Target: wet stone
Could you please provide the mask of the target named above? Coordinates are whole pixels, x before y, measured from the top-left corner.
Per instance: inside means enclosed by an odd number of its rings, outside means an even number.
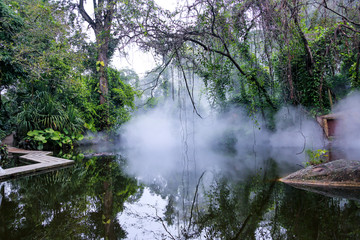
[[[298,171],[278,180],[297,188],[318,193],[329,196],[336,197],[343,197],[356,200],[360,200],[360,161],[354,160],[346,160],[342,159],[320,164],[316,166],[310,166],[304,169]]]

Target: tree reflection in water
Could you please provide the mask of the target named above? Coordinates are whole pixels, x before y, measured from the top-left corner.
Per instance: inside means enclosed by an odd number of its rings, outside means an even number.
[[[121,239],[126,237],[126,233],[116,218],[116,213],[123,211],[124,201],[135,201],[141,194],[136,179],[125,176],[121,167],[124,163],[122,159],[116,161],[114,158],[97,159],[93,158],[85,162],[78,162],[75,167],[61,170],[41,175],[23,178],[7,182],[3,185],[1,193],[2,199],[0,210],[0,233],[1,239],[59,239],[67,236],[73,239]]]
[[[163,197],[167,202],[167,206],[162,208],[163,216],[159,219],[159,223],[166,223],[162,235],[158,234],[158,239],[164,239],[163,234],[168,239],[359,239],[360,235],[358,224],[360,220],[360,202],[339,198],[333,198],[306,191],[296,189],[290,186],[275,181],[278,176],[279,164],[273,159],[269,159],[262,163],[260,168],[249,171],[245,174],[233,175],[229,172],[208,172],[204,175],[212,175],[209,185],[209,177],[201,182],[197,196],[185,199],[180,190],[182,186],[178,185],[175,187],[168,183],[167,187],[159,188],[159,185],[153,185],[152,192]],[[189,192],[195,193],[198,179],[194,179]],[[183,211],[183,201],[188,202],[187,210]]]
[[[150,184],[139,185],[138,180],[125,174],[126,162],[120,157],[78,161],[74,167],[36,176],[17,179],[0,184],[0,239],[58,239],[62,238],[81,239],[131,239],[135,236],[139,239],[360,239],[360,230],[358,226],[360,219],[360,202],[338,198],[332,198],[294,188],[275,181],[280,167],[275,159],[269,159],[255,166],[262,166],[245,172],[206,171],[201,178],[201,173],[186,168],[187,181],[183,181],[184,170],[157,178]]]

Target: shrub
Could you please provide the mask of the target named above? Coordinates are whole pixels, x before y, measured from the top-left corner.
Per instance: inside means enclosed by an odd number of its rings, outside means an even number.
[[[305,166],[315,165],[320,164],[327,161],[328,154],[328,151],[324,149],[312,150],[308,149],[307,151],[306,149],[306,154],[308,158],[308,160],[305,164]]]
[[[73,132],[69,132],[67,129],[63,129],[64,131],[63,133],[56,131],[51,128],[48,128],[44,130],[36,130],[30,131],[27,133],[27,137],[24,139],[27,146],[24,147],[31,148],[35,148],[39,150],[43,150],[45,148],[43,147],[50,148],[54,148],[58,147],[62,148],[67,147],[73,148],[73,143],[74,145],[75,141],[79,141],[83,139],[83,135],[79,134],[74,134]]]
[[[74,107],[70,105],[65,108],[62,104],[58,102],[47,92],[36,92],[34,96],[30,102],[22,104],[21,111],[17,115],[18,131],[19,135],[24,136],[30,131],[37,130],[53,129],[53,130],[61,132],[69,131],[77,133],[81,132],[84,128],[84,122],[80,116],[78,112]]]

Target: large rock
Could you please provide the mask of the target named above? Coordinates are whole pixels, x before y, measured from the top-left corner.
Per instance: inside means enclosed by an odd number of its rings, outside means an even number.
[[[346,198],[360,200],[360,161],[354,160],[345,160],[341,159],[321,164],[314,166],[310,166],[304,169],[298,171],[280,179],[280,181],[291,185],[295,187],[333,197],[344,197]]]

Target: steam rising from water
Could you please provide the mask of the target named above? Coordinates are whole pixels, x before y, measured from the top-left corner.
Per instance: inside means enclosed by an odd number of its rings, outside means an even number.
[[[275,115],[276,131],[270,131],[265,128],[261,116],[256,116],[257,122],[248,118],[242,109],[233,109],[225,114],[213,115],[200,119],[193,113],[191,105],[182,105],[177,102],[170,101],[150,111],[141,113],[126,125],[124,131],[124,137],[127,146],[130,171],[140,177],[147,183],[156,183],[156,190],[160,189],[161,193],[170,193],[178,197],[179,209],[181,200],[183,205],[190,206],[193,198],[188,194],[194,192],[198,178],[203,171],[217,171],[221,169],[222,173],[236,181],[240,178],[246,178],[247,174],[269,163],[271,158],[276,159],[279,175],[284,175],[292,171],[298,170],[305,160],[305,150],[323,148],[328,143],[324,138],[323,131],[313,118],[308,118],[301,108],[285,107]],[[343,118],[337,128],[339,139],[336,144],[342,146],[353,144],[355,148],[360,148],[360,141],[357,137],[357,133],[360,133],[360,111],[357,107],[360,103],[360,95],[356,94],[339,103],[334,111],[348,112],[348,114],[342,114]],[[255,233],[267,233],[267,222],[263,221]],[[210,174],[206,174],[202,182],[205,190],[212,181]],[[186,219],[186,207],[182,207],[184,217]],[[145,198],[152,195],[145,193]],[[189,175],[194,177],[188,181]],[[151,225],[151,232],[155,228]],[[180,182],[184,186],[179,186]]]
[[[157,169],[166,169],[170,170],[174,167],[172,159],[181,155],[180,142],[179,144],[180,134],[178,127],[178,123],[171,117],[170,113],[163,111],[159,108],[144,114],[138,115],[126,126],[125,133],[125,139],[128,145],[130,162],[133,171],[144,173],[150,171],[152,172]]]
[[[168,173],[185,169],[192,169],[200,172],[207,170],[231,169],[230,173],[235,175],[241,172],[245,172],[250,168],[267,160],[273,158],[287,165],[292,165],[296,168],[305,161],[304,150],[321,148],[324,144],[322,130],[314,120],[306,118],[304,112],[299,108],[288,107],[280,110],[276,117],[276,131],[272,132],[265,128],[260,117],[256,117],[257,121],[248,118],[242,109],[234,109],[226,113],[210,115],[202,119],[194,114],[190,105],[179,109],[175,101],[170,101],[152,110],[140,114],[127,124],[124,129],[124,138],[126,142],[130,167],[131,172],[143,177],[148,176],[152,177],[160,175],[164,176]]]
[[[345,99],[341,101],[334,107],[334,111],[339,121],[335,129],[336,139],[334,146],[339,148],[344,149],[344,155],[348,158],[358,160],[360,155],[359,153],[360,145],[360,136],[359,138],[360,130],[360,93],[353,93]]]

